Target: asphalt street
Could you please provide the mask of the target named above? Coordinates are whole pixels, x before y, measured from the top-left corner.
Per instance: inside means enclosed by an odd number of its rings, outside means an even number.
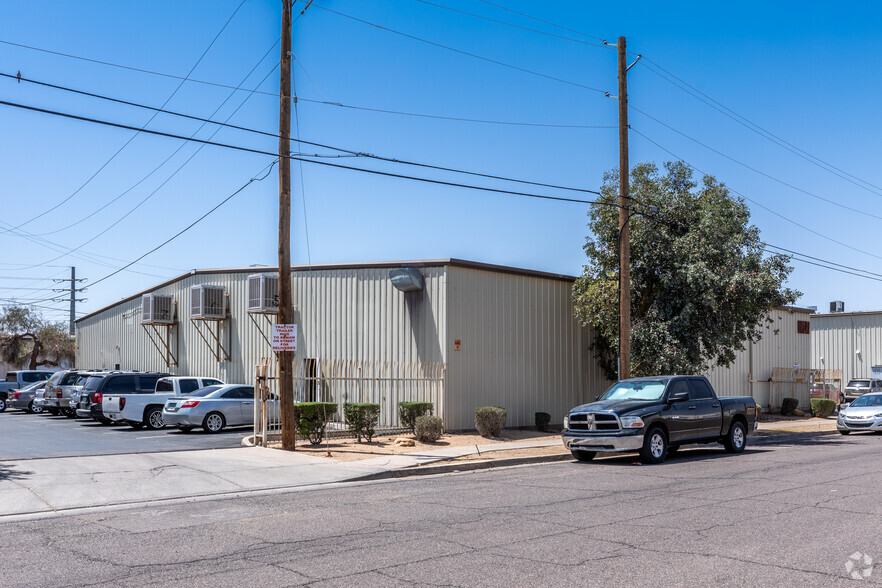
[[[126,425],[103,425],[91,419],[71,418],[46,414],[33,415],[9,408],[0,415],[0,460],[55,457],[157,452],[175,450],[239,447],[243,437],[252,433],[250,428],[231,429],[217,434],[208,434],[199,429],[185,434],[174,428],[159,430],[135,429]]]
[[[428,585],[469,586],[653,585],[658,586],[826,586],[882,583],[882,535],[880,529],[882,470],[882,437],[873,435],[811,436],[791,444],[765,443],[733,457],[718,449],[687,449],[660,466],[637,466],[632,455],[586,463],[568,462],[378,482],[347,484],[219,500],[179,501],[0,523],[2,583],[7,586],[140,585],[185,586],[245,585],[392,586]],[[849,573],[858,573],[863,580],[850,580]]]

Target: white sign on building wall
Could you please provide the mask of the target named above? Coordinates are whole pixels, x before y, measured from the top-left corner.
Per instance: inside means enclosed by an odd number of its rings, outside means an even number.
[[[274,324],[272,327],[272,351],[296,351],[297,329],[297,324]]]

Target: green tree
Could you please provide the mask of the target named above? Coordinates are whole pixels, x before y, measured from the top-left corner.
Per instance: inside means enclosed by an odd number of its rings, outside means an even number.
[[[0,361],[17,367],[27,361],[30,369],[36,369],[38,365],[59,366],[65,361],[73,363],[75,356],[75,340],[67,332],[66,326],[62,323],[46,321],[34,308],[18,305],[5,307],[0,315]]]
[[[783,287],[791,270],[788,257],[780,255],[763,256],[763,246],[758,229],[749,223],[749,211],[743,200],[731,195],[727,187],[711,176],[704,176],[697,184],[689,167],[680,162],[668,162],[662,174],[654,163],[635,165],[630,174],[633,215],[630,220],[631,250],[631,376],[701,373],[713,365],[728,366],[749,340],[758,340],[771,308],[793,303],[802,293]],[[588,262],[573,289],[576,317],[584,324],[594,329],[593,353],[609,379],[615,380],[618,351],[618,207],[595,205],[589,213],[590,234],[584,247]],[[600,202],[617,203],[618,171],[606,172]],[[650,205],[658,208],[657,213],[648,213]]]

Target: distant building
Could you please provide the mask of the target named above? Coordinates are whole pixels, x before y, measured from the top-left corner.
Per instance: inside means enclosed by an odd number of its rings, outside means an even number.
[[[882,366],[882,311],[869,311],[865,312],[840,312],[825,314],[816,314],[811,317],[812,361],[821,369],[842,369],[842,379],[844,383],[853,378],[867,378],[871,377],[874,366]]]

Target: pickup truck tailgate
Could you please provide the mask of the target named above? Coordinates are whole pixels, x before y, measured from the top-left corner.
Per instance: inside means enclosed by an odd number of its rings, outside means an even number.
[[[120,396],[104,396],[102,400],[102,408],[103,412],[107,415],[119,413],[121,411],[120,404]]]

